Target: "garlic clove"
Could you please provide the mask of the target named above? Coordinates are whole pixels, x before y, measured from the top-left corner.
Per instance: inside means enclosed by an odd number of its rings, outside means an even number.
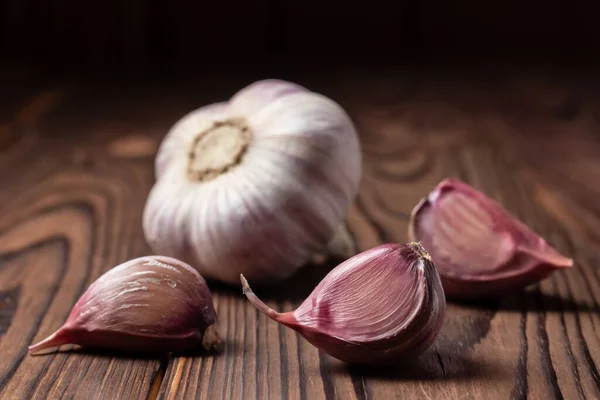
[[[63,326],[50,336],[29,348],[30,354],[67,344],[141,352],[169,352],[197,349],[214,350],[220,347],[221,341],[217,326],[217,315],[212,303],[212,297],[205,281],[195,269],[179,260],[162,256],[145,256],[128,261],[113,268],[97,279],[78,300]]]
[[[391,364],[401,362],[406,356],[419,354],[432,345],[442,326],[446,305],[443,289],[437,272],[429,256],[419,243],[410,243],[406,245],[386,244],[358,254],[337,266],[323,279],[299,308],[292,312],[280,313],[270,308],[254,294],[242,274],[241,279],[245,295],[257,309],[275,321],[295,330],[309,342],[326,353],[344,362],[354,364]]]
[[[521,288],[545,278],[557,269],[571,267],[574,261],[560,254],[527,226],[503,208],[501,204],[457,179],[451,178],[443,181],[424,199],[414,208],[409,226],[409,234],[412,240],[417,240],[427,247],[440,274],[446,294],[450,296],[467,298],[496,296],[512,290]]]
[[[204,277],[238,285],[240,272],[257,283],[268,284],[289,277],[316,254],[326,251],[357,192],[361,175],[361,155],[359,139],[351,119],[336,102],[293,83],[279,80],[264,80],[252,84],[236,93],[229,101],[203,107],[185,116],[170,130],[160,147],[156,159],[157,180],[147,199],[143,217],[144,235],[153,252],[177,258],[194,266]]]

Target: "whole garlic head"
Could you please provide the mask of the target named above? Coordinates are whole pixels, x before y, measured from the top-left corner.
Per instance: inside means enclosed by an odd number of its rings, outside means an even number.
[[[155,162],[156,182],[148,197],[143,218],[143,225],[146,238],[154,252],[188,261],[205,277],[239,285],[240,273],[255,281],[266,283],[288,277],[318,252],[323,250],[342,221],[358,190],[362,164],[360,144],[354,125],[344,110],[332,100],[292,83],[278,80],[258,81],[241,90],[227,102],[208,105],[186,115],[171,128],[160,147]]]

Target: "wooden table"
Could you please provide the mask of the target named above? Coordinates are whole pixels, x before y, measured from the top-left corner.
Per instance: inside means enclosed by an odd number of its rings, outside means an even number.
[[[526,399],[600,399],[600,320],[597,307],[600,300],[600,85],[586,74],[514,73],[508,70],[477,74],[397,71],[293,73],[279,75],[332,97],[346,108],[361,131],[365,162],[361,192],[349,214],[350,229],[362,250],[387,241],[407,242],[407,220],[413,205],[444,177],[457,176],[494,197],[577,263],[573,269],[561,271],[523,292],[476,304],[450,302],[443,331],[435,346],[416,360],[407,360],[395,370],[381,371],[349,368],[316,350],[292,331],[266,319],[245,300],[240,289],[211,284],[226,344],[223,354],[205,357],[141,358],[111,353],[61,352],[35,357],[27,355],[27,346],[43,338],[59,327],[80,295],[104,271],[128,259],[149,253],[140,225],[144,201],[153,182],[153,156],[166,130],[186,111],[225,98],[260,75],[232,77],[226,73],[208,73],[190,80],[82,80],[50,77],[31,71],[14,70],[1,74],[0,119],[0,220],[0,399],[222,399]],[[325,274],[330,266],[307,266],[290,281],[256,293],[278,310],[294,310]]]

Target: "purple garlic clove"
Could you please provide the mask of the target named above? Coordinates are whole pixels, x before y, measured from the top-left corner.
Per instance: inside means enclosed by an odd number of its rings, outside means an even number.
[[[109,270],[93,283],[74,306],[66,322],[52,335],[29,348],[30,354],[67,344],[140,352],[167,352],[189,350],[200,348],[208,350],[216,349],[221,343],[217,327],[217,315],[213,306],[211,293],[204,279],[194,268],[176,259],[162,256],[145,256],[128,261]]]
[[[498,296],[514,289],[519,289],[539,281],[558,269],[572,266],[574,261],[560,254],[527,226],[503,208],[501,204],[459,180],[451,178],[443,181],[424,199],[415,207],[412,213],[409,229],[410,240],[418,240],[427,248],[440,274],[445,292],[448,296],[470,298]]]
[[[296,331],[317,348],[338,359],[350,364],[392,364],[404,361],[406,356],[418,355],[433,344],[442,326],[446,305],[443,289],[437,272],[427,252],[417,242],[406,245],[392,244],[382,245],[359,254],[347,260],[332,270],[320,283],[298,309],[292,312],[279,313],[270,308],[253,293],[245,278],[241,276],[244,293],[255,307],[272,319]]]

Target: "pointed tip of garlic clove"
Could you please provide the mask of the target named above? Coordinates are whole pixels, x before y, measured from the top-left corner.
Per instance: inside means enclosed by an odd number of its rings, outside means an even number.
[[[282,322],[282,316],[285,315],[274,310],[268,306],[261,300],[256,296],[252,290],[243,274],[240,274],[240,278],[242,283],[243,293],[254,307],[267,316],[275,321]]]
[[[564,256],[553,249],[549,245],[545,244],[545,251],[540,251],[534,248],[519,246],[517,246],[517,251],[537,258],[551,268],[557,269],[572,268],[574,265],[574,259]]]
[[[246,295],[249,294],[254,294],[254,293],[248,282],[246,278],[243,274],[240,274],[240,278],[242,287],[242,294]]]
[[[560,260],[556,259],[555,258],[552,264],[552,265],[559,268],[572,268],[574,265],[574,260],[570,258],[562,256],[560,256]]]
[[[448,178],[439,183],[426,198],[422,199],[412,210],[409,225],[409,235],[412,240],[419,241],[426,246],[441,276],[447,294],[454,297],[485,297],[496,296],[534,283],[549,275],[555,269],[572,267],[573,260],[560,254],[527,226],[510,213],[497,201],[455,178]]]
[[[242,286],[243,292],[243,294],[246,294],[248,290],[250,292],[252,291],[247,280],[242,273],[241,275],[240,273],[240,278]]]
[[[66,335],[63,328],[61,328],[46,338],[28,347],[28,351],[30,355],[39,355],[43,350],[58,349],[61,345],[69,344],[69,340]]]

